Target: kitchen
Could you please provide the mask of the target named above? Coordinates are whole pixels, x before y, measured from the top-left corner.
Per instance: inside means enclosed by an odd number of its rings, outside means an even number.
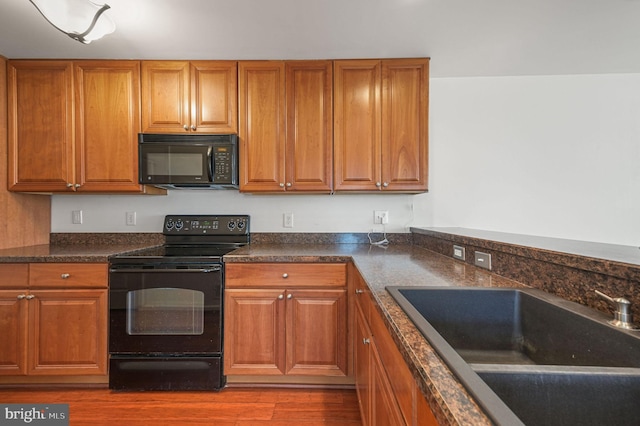
[[[337,233],[382,231],[382,226],[373,224],[373,210],[389,210],[389,224],[383,229],[390,233],[406,233],[409,227],[460,227],[633,246],[637,246],[639,160],[636,119],[640,106],[634,95],[639,84],[633,20],[637,15],[637,3],[620,1],[604,5],[545,2],[515,10],[501,1],[482,6],[465,3],[463,10],[432,9],[428,2],[406,2],[383,4],[378,8],[352,4],[336,16],[324,10],[314,10],[313,17],[323,16],[334,39],[315,40],[304,30],[306,13],[286,3],[300,21],[286,23],[307,36],[298,40],[304,47],[287,46],[279,32],[262,41],[267,47],[246,43],[214,58],[250,59],[336,57],[431,57],[429,161],[429,192],[417,195],[395,194],[356,194],[273,196],[230,192],[170,191],[167,196],[94,195],[55,195],[51,197],[51,233],[158,232],[165,214],[177,213],[246,213],[252,216],[252,231],[270,233]],[[98,49],[110,42],[107,38],[86,47],[61,38],[58,42],[69,49],[62,57],[109,57]],[[52,46],[36,45],[30,54],[14,51],[19,45],[6,36],[7,44],[0,51],[7,58],[33,57],[49,59]],[[201,52],[168,55],[168,51],[154,52],[152,42],[144,47],[150,58],[211,58]],[[293,228],[283,228],[283,213],[294,213]],[[378,33],[379,27],[369,23],[388,18],[387,33]],[[83,224],[72,224],[72,211],[83,211]],[[126,212],[136,212],[137,225],[126,225]],[[255,15],[282,23],[282,18],[264,11]],[[20,233],[5,219],[3,235]],[[15,24],[8,22],[2,27],[18,35]],[[123,30],[120,25],[111,38],[119,37]],[[55,44],[54,29],[46,41]],[[250,28],[260,28],[260,22],[251,21]],[[17,7],[15,0],[2,7]],[[368,38],[375,46],[362,45]],[[247,26],[245,18],[235,26]],[[34,28],[39,16],[32,16]],[[549,28],[541,36],[539,28]],[[576,17],[574,7],[582,8]],[[129,56],[141,58],[141,52]]]

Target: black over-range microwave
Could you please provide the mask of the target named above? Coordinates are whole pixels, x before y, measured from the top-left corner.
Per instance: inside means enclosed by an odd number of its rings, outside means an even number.
[[[194,134],[151,134],[141,133],[138,140],[139,152],[139,183],[151,185],[169,189],[237,189],[239,185],[238,162],[238,143],[236,134],[218,134],[214,135]]]

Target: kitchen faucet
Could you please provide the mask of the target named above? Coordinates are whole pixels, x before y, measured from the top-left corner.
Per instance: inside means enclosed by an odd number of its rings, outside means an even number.
[[[607,322],[617,327],[629,330],[638,330],[640,329],[633,324],[633,318],[630,309],[631,301],[621,297],[613,298],[595,289],[595,293],[602,298],[612,303],[616,306],[616,310],[614,313],[614,319]]]

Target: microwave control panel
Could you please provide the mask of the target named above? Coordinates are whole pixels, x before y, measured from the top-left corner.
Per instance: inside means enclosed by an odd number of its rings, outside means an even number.
[[[228,146],[213,146],[213,182],[233,182],[233,168],[234,170],[232,147]]]

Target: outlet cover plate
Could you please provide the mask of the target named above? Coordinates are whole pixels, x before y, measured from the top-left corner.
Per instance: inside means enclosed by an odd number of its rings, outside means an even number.
[[[464,260],[465,260],[465,248],[461,246],[455,245],[453,247],[453,257],[457,259]]]
[[[475,255],[474,262],[475,265],[485,269],[491,270],[492,268],[491,258],[491,254],[482,252],[476,251],[474,255]]]

